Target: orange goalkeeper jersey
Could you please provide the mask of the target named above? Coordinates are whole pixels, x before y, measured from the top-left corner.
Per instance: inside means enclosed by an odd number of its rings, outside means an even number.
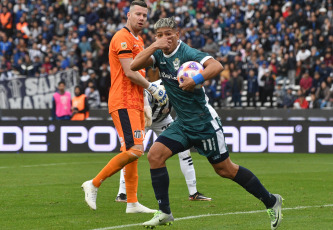
[[[144,49],[144,45],[143,40],[140,36],[136,37],[130,32],[128,28],[124,27],[124,28],[118,31],[113,37],[110,43],[109,50],[109,59],[111,79],[111,87],[109,93],[109,98],[108,102],[109,112],[110,113],[116,110],[123,109],[137,109],[143,111],[144,104],[143,97],[143,89],[142,87],[131,82],[129,78],[125,74],[120,62],[120,58],[132,58],[134,59],[136,55]],[[143,78],[145,76],[145,69],[139,71]]]

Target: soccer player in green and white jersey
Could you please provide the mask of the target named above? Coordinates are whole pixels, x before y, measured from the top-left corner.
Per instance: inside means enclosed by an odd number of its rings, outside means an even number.
[[[192,48],[180,41],[174,18],[162,18],[155,23],[154,28],[156,35],[156,41],[147,48],[137,55],[131,64],[131,70],[136,71],[151,66],[158,66],[160,74],[170,101],[176,111],[178,119],[169,126],[157,139],[151,148],[148,154],[153,188],[159,205],[159,210],[150,221],[143,223],[144,227],[153,228],[158,225],[168,225],[172,223],[174,219],[170,209],[168,192],[169,182],[169,178],[165,162],[170,157],[191,147],[195,147],[200,154],[206,157],[213,167],[216,173],[222,177],[230,179],[236,182],[250,193],[263,202],[271,219],[271,228],[276,229],[279,225],[282,219],[281,209],[282,203],[282,197],[277,194],[273,194],[269,193],[254,174],[249,170],[232,162],[226,145],[221,122],[213,108],[208,104],[203,89],[194,89],[197,84],[202,84],[204,81],[212,78],[219,74],[223,69],[221,64],[208,54]],[[196,61],[202,64],[205,68],[202,73],[197,75],[192,78],[182,77],[183,83],[179,84],[177,80],[177,71],[181,65],[188,61]]]

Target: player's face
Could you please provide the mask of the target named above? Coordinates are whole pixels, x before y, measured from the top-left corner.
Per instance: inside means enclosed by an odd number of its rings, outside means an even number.
[[[163,39],[161,38],[166,38],[171,41],[171,45],[170,46],[168,49],[163,49],[163,53],[168,54],[170,54],[177,48],[178,44],[179,36],[179,32],[174,29],[169,28],[165,27],[166,28],[159,28],[156,32],[156,40]]]
[[[147,17],[148,9],[137,5],[134,5],[130,10],[127,15],[128,16],[128,20],[131,27],[134,31],[134,32],[138,32],[142,30],[147,20]]]

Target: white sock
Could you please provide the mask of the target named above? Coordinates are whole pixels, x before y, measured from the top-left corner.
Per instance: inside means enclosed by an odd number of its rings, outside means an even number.
[[[125,184],[124,171],[123,171],[124,169],[124,168],[120,170],[120,177],[119,188],[118,195],[122,193],[125,194],[126,194],[126,188]]]
[[[181,170],[185,178],[189,193],[191,195],[195,194],[197,192],[196,183],[196,177],[192,159],[189,150],[186,150],[186,151],[179,153],[178,153],[180,164]]]

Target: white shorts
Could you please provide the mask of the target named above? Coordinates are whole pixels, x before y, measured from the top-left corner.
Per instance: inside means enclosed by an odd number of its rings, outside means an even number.
[[[151,126],[150,127],[146,127],[145,133],[146,131],[146,133],[150,130],[154,131],[158,137],[173,121],[174,121],[170,114],[165,118],[165,119],[159,122],[153,122]]]

